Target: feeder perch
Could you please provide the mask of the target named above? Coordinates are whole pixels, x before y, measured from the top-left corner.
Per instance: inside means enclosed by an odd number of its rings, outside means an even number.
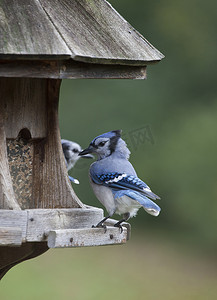
[[[125,243],[129,237],[130,229],[129,224],[125,224],[123,232],[113,226],[115,221],[109,220],[106,234],[103,229],[90,227],[103,219],[103,210],[88,206],[82,203],[73,190],[69,181],[61,146],[58,119],[58,104],[61,79],[68,78],[111,78],[146,79],[146,66],[161,60],[164,56],[146,40],[115,11],[109,3],[103,0],[1,0],[0,5],[0,279],[13,266],[25,260],[38,256],[50,248],[63,247],[76,247]]]

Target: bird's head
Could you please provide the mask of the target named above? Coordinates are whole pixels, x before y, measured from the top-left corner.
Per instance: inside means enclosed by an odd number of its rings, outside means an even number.
[[[82,150],[81,146],[75,142],[70,141],[62,139],[61,141],[62,145],[62,147],[65,159],[66,160],[67,170],[70,170],[81,157],[82,156],[79,156],[79,154]],[[87,158],[92,158],[94,157],[90,154],[87,154],[83,156],[82,157]]]
[[[103,134],[94,138],[94,140],[90,143],[89,147],[82,151],[79,155],[82,156],[90,153],[97,154],[99,160],[100,159],[101,159],[109,156],[114,153],[118,149],[121,153],[120,145],[121,145],[129,151],[126,147],[126,146],[125,142],[121,139],[121,130],[115,130]]]

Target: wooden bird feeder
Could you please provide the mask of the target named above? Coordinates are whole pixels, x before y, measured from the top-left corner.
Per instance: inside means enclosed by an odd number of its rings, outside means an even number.
[[[112,226],[112,220],[107,221],[108,228],[106,234],[102,228],[90,228],[103,218],[103,210],[88,206],[82,203],[74,192],[69,181],[61,146],[58,119],[58,104],[61,79],[68,78],[117,78],[146,79],[146,65],[162,60],[163,55],[146,40],[115,11],[106,0],[0,0],[0,7],[0,279],[13,266],[25,260],[38,256],[50,248],[61,247],[76,247],[125,243],[129,236],[130,226],[126,224],[122,234],[119,229]]]

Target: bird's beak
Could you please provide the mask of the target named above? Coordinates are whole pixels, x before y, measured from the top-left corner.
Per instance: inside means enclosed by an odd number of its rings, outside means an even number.
[[[94,149],[94,147],[90,146],[89,147],[83,150],[79,153],[79,156],[81,156],[85,158],[94,158],[93,155],[90,154],[93,153]]]
[[[79,154],[80,157],[81,156],[83,158],[93,159],[95,157],[93,155],[88,153],[89,154],[82,154],[80,155],[81,151]],[[83,151],[82,150],[82,152],[83,152]]]

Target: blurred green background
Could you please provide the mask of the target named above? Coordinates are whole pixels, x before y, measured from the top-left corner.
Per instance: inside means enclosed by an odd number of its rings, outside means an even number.
[[[161,196],[160,205],[162,209],[160,216],[155,218],[140,210],[137,218],[131,219],[132,231],[131,240],[124,246],[77,249],[50,250],[45,254],[31,261],[20,264],[11,270],[1,281],[0,300],[19,299],[88,299],[109,299],[113,297],[117,299],[216,299],[217,291],[217,261],[216,257],[217,241],[216,235],[217,219],[217,170],[215,162],[217,151],[217,103],[216,99],[217,57],[217,40],[216,36],[217,2],[213,0],[174,0],[155,1],[147,0],[111,0],[112,5],[150,42],[167,57],[158,64],[148,67],[148,79],[144,81],[120,80],[66,80],[62,82],[60,108],[60,125],[62,137],[76,141],[85,148],[96,135],[115,129],[122,129],[131,151],[131,161],[135,167],[139,177],[149,184],[154,192]],[[80,180],[81,184],[73,187],[82,201],[89,205],[102,207],[93,194],[88,182],[87,173],[90,161],[84,160],[79,162],[70,174]],[[146,138],[140,138],[146,130]],[[136,144],[132,140],[133,132]]]

